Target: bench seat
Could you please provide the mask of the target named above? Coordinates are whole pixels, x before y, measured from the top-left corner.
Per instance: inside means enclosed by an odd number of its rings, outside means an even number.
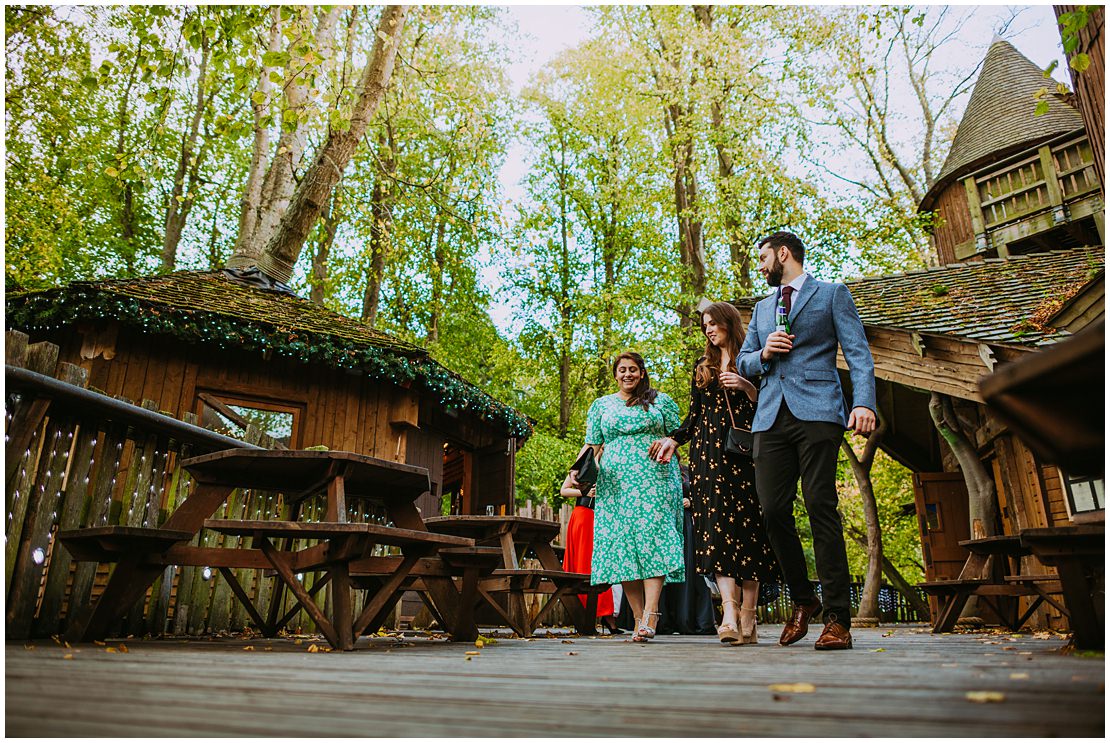
[[[155,528],[122,526],[112,526],[92,527],[59,532],[57,537],[76,561],[117,562],[122,556],[147,555],[160,555],[178,544],[189,541],[194,537],[191,532]]]

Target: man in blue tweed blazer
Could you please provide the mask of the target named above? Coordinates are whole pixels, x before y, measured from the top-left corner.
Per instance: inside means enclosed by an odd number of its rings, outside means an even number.
[[[809,619],[823,607],[809,582],[804,554],[794,521],[793,508],[799,477],[813,535],[815,559],[822,590],[825,628],[814,647],[820,650],[851,649],[849,585],[850,579],[841,521],[837,510],[836,469],[839,446],[846,428],[866,436],[876,428],[874,365],[861,321],[847,286],[817,280],[803,271],[805,248],[801,240],[790,232],[777,232],[759,242],[759,270],[776,291],[756,304],[738,360],[739,373],[758,382],[760,390],[753,426],[756,487],[768,536],[796,607],[779,641],[790,646],[807,635]],[[849,412],[836,366],[838,344],[849,366],[854,406]],[[784,307],[785,328],[775,328],[780,305]]]

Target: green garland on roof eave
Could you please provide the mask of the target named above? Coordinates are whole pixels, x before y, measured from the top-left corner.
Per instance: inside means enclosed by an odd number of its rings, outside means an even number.
[[[7,326],[35,330],[57,329],[82,320],[115,320],[147,332],[167,334],[190,343],[211,343],[223,348],[234,347],[259,351],[271,351],[300,362],[321,362],[333,367],[360,370],[373,379],[387,380],[397,384],[415,384],[432,393],[442,405],[470,412],[504,427],[510,436],[525,440],[533,430],[524,416],[451,372],[427,356],[421,357],[397,348],[383,348],[361,345],[330,335],[304,330],[294,330],[200,310],[160,307],[134,298],[77,289],[66,296],[58,290],[11,296],[6,303]]]

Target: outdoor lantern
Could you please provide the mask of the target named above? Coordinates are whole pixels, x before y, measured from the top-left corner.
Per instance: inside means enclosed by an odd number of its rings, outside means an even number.
[[[44,550],[40,547],[33,550],[32,555],[33,562],[37,565],[42,565],[45,560],[45,554]]]
[[[210,580],[213,574],[211,567],[204,567],[202,571],[202,578],[206,581]]]

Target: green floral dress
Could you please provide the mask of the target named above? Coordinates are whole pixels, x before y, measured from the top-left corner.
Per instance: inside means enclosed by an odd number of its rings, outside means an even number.
[[[673,399],[661,392],[646,412],[639,404],[629,408],[617,393],[596,399],[589,408],[585,443],[604,446],[596,486],[594,541],[591,576],[592,583],[611,583],[663,576],[668,583],[684,581],[683,518],[681,479],[677,459],[663,465],[648,458],[648,450],[651,443],[679,425],[680,412]]]

